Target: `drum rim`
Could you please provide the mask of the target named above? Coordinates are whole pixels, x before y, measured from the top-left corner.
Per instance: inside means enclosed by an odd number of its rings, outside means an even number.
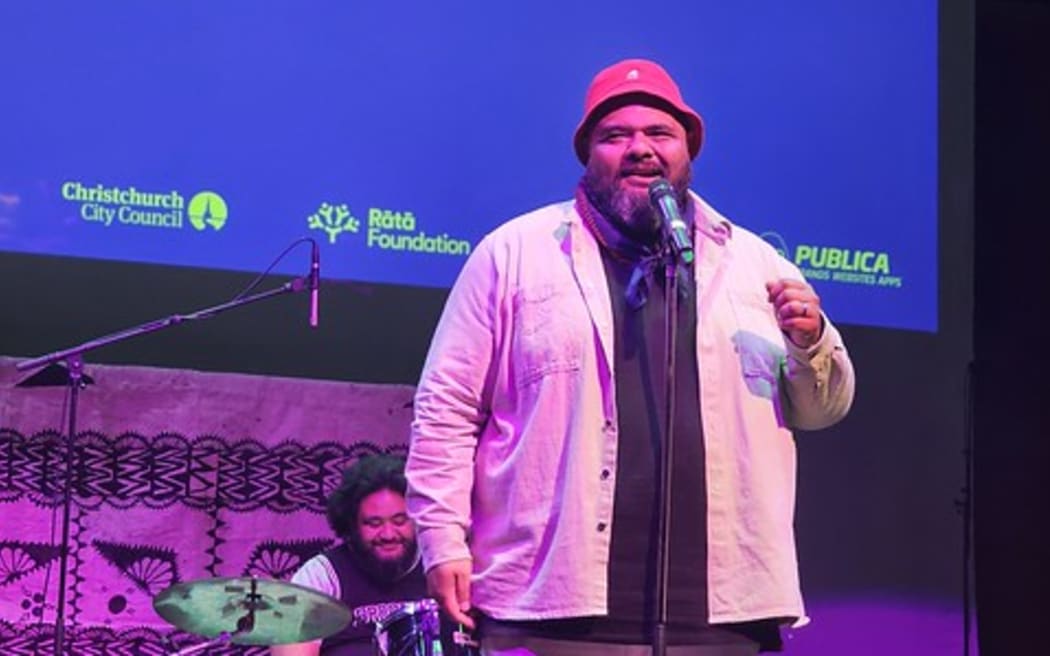
[[[376,622],[376,633],[384,632],[396,623],[408,618],[422,614],[432,614],[439,610],[439,606],[435,599],[428,598],[421,599],[402,602],[400,607],[396,610],[392,611],[384,617]]]

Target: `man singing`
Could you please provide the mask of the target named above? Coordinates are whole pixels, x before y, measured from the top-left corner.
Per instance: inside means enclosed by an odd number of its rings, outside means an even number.
[[[672,656],[734,656],[781,650],[780,625],[804,620],[793,529],[796,468],[795,429],[815,430],[843,419],[853,401],[854,373],[842,339],[799,270],[756,235],[732,223],[690,189],[692,164],[704,141],[704,123],[666,71],[651,60],[618,61],[594,76],[572,144],[584,170],[573,199],[514,218],[485,237],[470,256],[448,298],[418,384],[408,466],[408,510],[416,525],[430,592],[456,621],[479,628],[483,653],[499,656],[642,656],[653,642],[658,526],[669,372],[675,378],[669,534],[666,639]],[[665,343],[665,281],[668,235],[649,197],[649,187],[666,179],[696,256],[677,263],[679,309],[673,349]]]

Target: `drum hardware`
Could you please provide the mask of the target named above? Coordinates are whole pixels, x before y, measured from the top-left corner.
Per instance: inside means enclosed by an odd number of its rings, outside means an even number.
[[[427,598],[416,601],[405,602],[402,606],[377,622],[373,641],[377,656],[474,656],[479,653],[478,643],[462,625],[452,626],[440,613],[440,606],[435,600]]]

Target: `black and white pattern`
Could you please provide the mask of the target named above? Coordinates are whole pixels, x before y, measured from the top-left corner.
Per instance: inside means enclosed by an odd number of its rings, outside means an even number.
[[[251,439],[231,441],[212,435],[194,440],[172,432],[150,437],[127,432],[115,437],[88,431],[74,439],[73,498],[67,617],[72,626],[66,636],[69,654],[165,654],[203,639],[159,626],[148,605],[154,596],[175,583],[193,579],[235,575],[287,580],[302,563],[334,543],[323,522],[324,498],[339,481],[342,470],[360,456],[385,450],[372,443],[303,445],[287,442],[270,449]],[[17,622],[0,627],[0,654],[48,653],[54,633],[47,619],[54,616],[59,547],[48,542],[13,540],[8,523],[0,529],[0,591],[18,600]],[[64,474],[61,442],[51,431],[23,437],[17,430],[5,429],[7,485],[0,488],[4,506],[29,509],[36,523],[56,523],[62,495],[56,493]],[[314,517],[312,537],[281,539],[262,533],[249,543],[236,527],[262,519],[261,524],[277,530],[288,516],[308,514]],[[136,531],[136,521],[122,527],[121,521],[136,516],[167,516],[165,523],[186,525],[185,540],[169,542],[152,530]],[[248,647],[227,646],[208,653],[251,653]],[[141,619],[152,623],[123,629],[116,627]],[[26,633],[20,628],[43,619],[45,623]],[[123,532],[123,541],[96,537]],[[25,590],[9,594],[20,580]],[[185,577],[182,570],[197,571],[195,576]]]

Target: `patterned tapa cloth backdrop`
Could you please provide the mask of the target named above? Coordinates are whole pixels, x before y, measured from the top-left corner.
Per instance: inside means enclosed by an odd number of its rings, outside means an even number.
[[[334,542],[323,515],[326,495],[338,484],[342,469],[364,454],[406,451],[413,388],[406,386],[376,385],[136,367],[88,365],[85,372],[94,380],[79,395],[72,459],[72,513],[66,601],[68,655],[163,655],[204,642],[204,638],[177,631],[153,612],[152,598],[174,583],[207,578],[250,576],[285,579],[305,560]],[[53,654],[53,630],[57,596],[68,401],[67,388],[15,386],[28,375],[15,370],[15,359],[0,357],[0,655]],[[228,645],[207,650],[207,654],[264,654],[264,648]]]

